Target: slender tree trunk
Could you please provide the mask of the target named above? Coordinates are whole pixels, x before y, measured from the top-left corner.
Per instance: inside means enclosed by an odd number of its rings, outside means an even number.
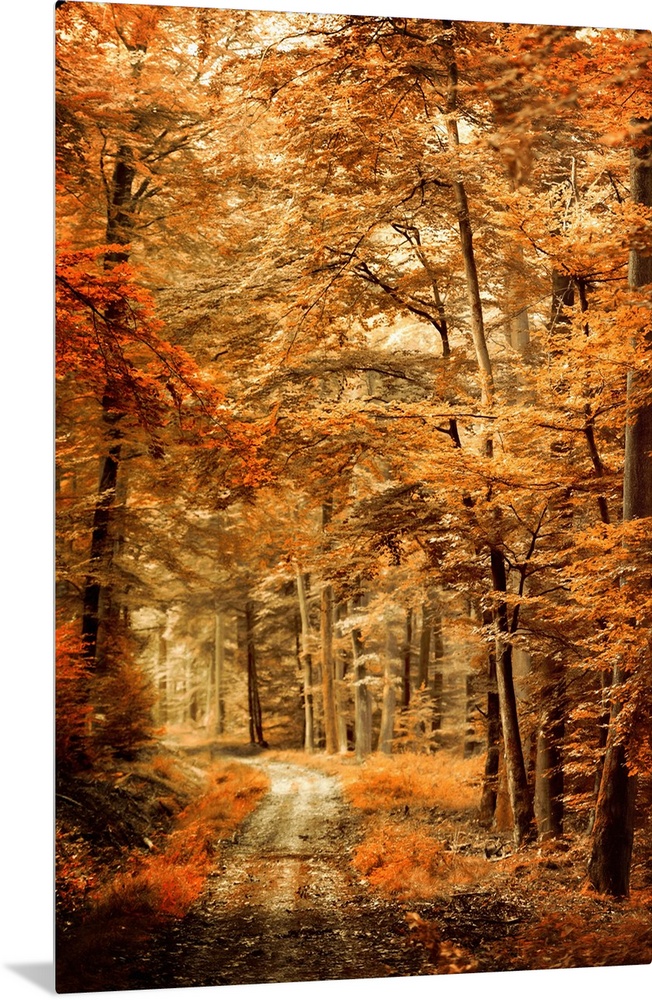
[[[254,606],[252,601],[247,601],[245,608],[247,655],[248,701],[250,743],[267,746],[263,733],[262,715],[258,683],[255,649],[254,624]]]
[[[398,645],[391,624],[387,624],[384,664],[383,696],[380,729],[378,743],[378,751],[385,754],[391,754],[393,745],[396,699],[396,664],[398,660]]]
[[[336,631],[338,641],[334,659],[335,673],[335,682],[334,697],[337,737],[339,751],[342,755],[348,751],[347,716],[347,694],[346,690],[347,652],[342,647],[339,641],[341,637],[338,623],[341,619],[346,617],[346,605],[337,605],[335,609]]]
[[[360,762],[372,752],[372,706],[364,657],[364,648],[359,628],[355,628],[351,631],[354,678],[355,737],[355,749],[356,759]],[[357,603],[352,602],[351,611],[355,610]]]
[[[519,726],[513,676],[512,647],[509,634],[506,603],[501,602],[497,608],[496,621],[496,670],[503,740],[504,757],[509,795],[514,819],[514,840],[517,846],[533,837],[533,809],[527,778]],[[491,565],[494,590],[502,592],[507,591],[504,557],[498,549],[491,548]]]
[[[432,731],[441,730],[443,709],[443,673],[441,669],[441,663],[445,654],[442,618],[439,608],[435,606],[432,613],[432,644],[434,648],[434,665],[431,688],[432,704]]]
[[[167,644],[163,634],[162,627],[157,636],[157,677],[158,681],[157,686],[157,718],[159,725],[166,725],[168,720],[168,705],[169,669],[167,659]]]
[[[421,612],[421,625],[417,679],[416,686],[418,690],[426,690],[428,686],[429,672],[429,666],[432,631],[432,608],[427,604],[423,604]]]
[[[224,731],[224,646],[224,614],[216,608],[215,613],[214,654],[214,665],[215,669],[214,678],[213,704],[215,713],[215,731],[216,735],[222,735]]]
[[[323,710],[326,750],[328,754],[335,754],[338,748],[336,712],[333,681],[334,675],[333,632],[333,594],[332,587],[327,584],[322,587],[320,613],[321,653]],[[322,532],[327,528],[332,516],[332,498],[322,504]],[[324,541],[324,548],[328,547]]]
[[[411,693],[411,655],[412,633],[412,611],[411,609],[406,612],[405,631],[405,637],[402,655],[403,672],[402,675],[402,695],[401,704],[403,709],[409,708]]]
[[[501,736],[500,709],[497,685],[496,658],[494,653],[490,653],[488,659],[487,721],[487,747],[482,789],[479,820],[481,825],[489,828],[494,822],[497,801],[500,764],[500,746]],[[491,619],[491,614],[487,613],[486,625]]]
[[[459,133],[457,119],[457,106],[458,72],[454,46],[452,38],[453,26],[451,21],[443,20],[443,26],[450,33],[451,37],[445,44],[448,54],[448,84],[446,110],[447,131],[450,152],[453,160],[453,189],[457,213],[461,248],[466,280],[467,294],[471,317],[471,332],[479,372],[483,405],[491,405],[493,397],[493,379],[492,368],[486,342],[478,276],[473,245],[473,238],[469,212],[468,200],[459,162]]]
[[[98,636],[102,617],[107,617],[109,603],[106,580],[109,576],[113,553],[113,543],[111,527],[117,492],[117,481],[121,452],[121,443],[113,443],[103,461],[100,478],[98,499],[94,510],[88,575],[86,579],[83,598],[82,634],[85,656],[88,663],[103,673],[108,665],[102,650],[98,648]],[[118,438],[117,417],[107,409],[108,403],[105,396],[105,421],[109,426],[109,437]]]
[[[322,676],[322,689],[326,751],[329,755],[336,753],[338,748],[337,737],[337,726],[335,706],[333,678],[334,667],[333,646],[333,594],[330,585],[322,586],[321,597],[320,617],[321,623],[321,654]]]
[[[304,576],[299,566],[296,571],[297,592],[298,596],[301,622],[300,655],[303,673],[304,737],[304,749],[310,753],[314,752],[313,710],[312,677],[312,659],[310,651],[310,628],[307,597]]]
[[[541,718],[536,742],[535,811],[539,839],[543,840],[561,836],[563,832],[563,804],[564,782],[562,763],[562,751],[565,729],[565,685],[563,669],[548,656],[541,662]]]

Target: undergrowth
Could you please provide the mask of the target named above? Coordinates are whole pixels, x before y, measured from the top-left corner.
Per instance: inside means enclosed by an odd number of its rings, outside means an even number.
[[[135,772],[141,781],[145,772],[169,793],[160,799],[174,815],[170,818],[171,828],[165,834],[160,828],[154,840],[145,839],[141,847],[120,851],[94,850],[75,827],[59,827],[57,834],[57,918],[60,940],[57,985],[64,992],[105,988],[107,980],[119,987],[119,956],[145,938],[166,919],[183,917],[201,894],[209,872],[215,867],[221,841],[229,839],[267,790],[269,781],[261,770],[236,762],[220,762],[209,768],[198,790],[198,769],[188,770],[172,759],[160,756]],[[129,773],[117,780],[132,777]]]
[[[403,899],[424,899],[458,885],[469,885],[487,873],[487,861],[480,857],[465,857],[450,850],[446,842],[438,839],[415,822],[399,824],[386,821],[379,826],[370,827],[355,852],[353,860],[354,866],[374,887]]]

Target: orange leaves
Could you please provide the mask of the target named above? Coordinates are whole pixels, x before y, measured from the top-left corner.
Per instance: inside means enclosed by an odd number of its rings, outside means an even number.
[[[93,711],[90,698],[88,673],[82,653],[82,644],[78,629],[73,622],[57,627],[56,636],[56,754],[57,766],[63,770],[74,769],[87,763],[89,759],[89,741],[90,723]]]

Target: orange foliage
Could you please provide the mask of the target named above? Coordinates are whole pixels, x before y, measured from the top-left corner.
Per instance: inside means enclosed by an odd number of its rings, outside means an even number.
[[[130,856],[127,870],[116,875],[109,884],[96,891],[94,899],[96,909],[103,914],[142,914],[154,919],[183,916],[202,892],[206,877],[213,865],[219,842],[232,834],[269,787],[263,772],[239,764],[217,765],[208,776],[208,790],[179,814],[175,830],[167,837],[162,850],[146,856],[139,854]]]
[[[646,964],[652,962],[652,927],[648,912],[641,911],[624,916],[617,924],[600,927],[596,927],[580,913],[564,911],[548,913],[535,924],[523,929],[516,940],[510,943],[510,955],[519,954],[519,968],[529,969],[611,966],[634,964]]]
[[[92,707],[89,700],[88,675],[82,655],[82,647],[81,638],[73,624],[68,623],[56,629],[56,759],[58,768],[70,769],[87,763],[89,754],[88,737]]]
[[[409,807],[410,811],[435,807],[453,811],[477,807],[480,772],[483,762],[479,757],[464,759],[452,753],[441,751],[431,756],[405,753],[391,758],[377,756],[367,761],[355,780],[345,780],[345,790],[353,805],[367,813]]]
[[[488,870],[488,864],[484,858],[473,858],[463,857],[447,849],[445,844],[412,824],[386,822],[369,832],[356,851],[354,857],[354,866],[368,879],[370,884],[386,892],[399,895],[404,898],[427,898],[437,891],[458,883],[463,884],[475,881]]]

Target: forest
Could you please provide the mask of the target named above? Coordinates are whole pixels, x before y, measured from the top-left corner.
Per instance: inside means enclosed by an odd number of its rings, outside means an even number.
[[[56,12],[56,730],[58,985],[72,990],[652,962],[652,298],[652,35],[646,30],[66,2]],[[197,951],[185,980],[140,961],[176,934],[195,935],[210,873],[235,854],[239,828],[253,836],[291,773],[297,798],[322,795],[341,819],[333,834],[359,884],[379,897],[377,926],[403,941],[403,957],[303,971],[263,959],[252,980],[238,963],[222,977]],[[464,923],[463,894],[480,896],[477,924]],[[293,894],[316,920],[304,883]]]

